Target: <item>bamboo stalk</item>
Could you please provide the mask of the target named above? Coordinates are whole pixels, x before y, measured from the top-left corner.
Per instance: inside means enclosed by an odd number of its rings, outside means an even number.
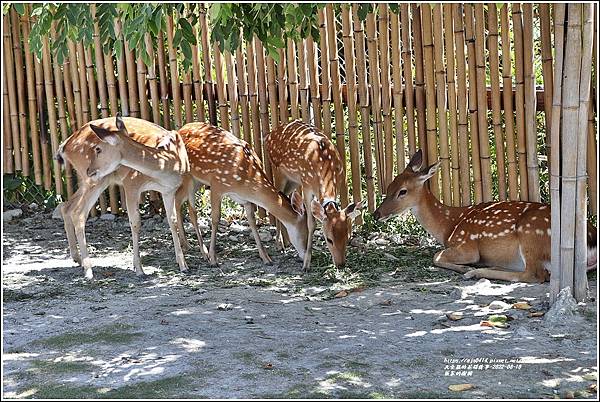
[[[467,84],[465,46],[465,35],[463,19],[463,6],[459,4],[453,4],[452,14],[454,22],[454,26],[456,61],[458,120],[457,128],[458,132],[459,156],[460,180],[460,197],[461,205],[465,206],[470,204],[471,198],[470,184],[469,147],[469,142],[468,123],[469,113],[467,105]],[[473,172],[478,168],[474,162]]]
[[[117,62],[117,76],[119,88],[119,93],[121,112],[123,116],[130,116],[130,110],[128,94],[128,90],[126,80],[126,70],[125,53],[123,48],[121,54],[116,54]],[[121,33],[121,23],[120,19],[116,19],[115,24],[115,34],[118,39],[125,41]]]
[[[328,35],[328,47],[330,51],[330,66],[332,93],[334,106],[335,120],[336,144],[341,159],[342,171],[340,179],[338,183],[338,192],[340,199],[341,206],[345,207],[348,203],[347,170],[345,140],[344,113],[341,96],[341,87],[337,40],[337,35],[335,27],[334,12],[332,4],[328,4],[325,9],[326,13],[326,20]],[[287,63],[292,63],[289,59]]]
[[[320,27],[320,44],[321,78],[321,90],[322,112],[322,129],[329,139],[331,137],[331,84],[329,60],[328,37],[328,33],[326,27],[324,11],[323,9],[318,9],[318,19]]]
[[[47,109],[47,113],[50,132],[51,145],[52,155],[55,155],[58,147],[58,141],[57,122],[55,110],[54,90],[54,81],[52,75],[50,49],[48,37],[44,36],[42,40],[43,44],[43,54],[42,59],[44,79],[46,95]],[[61,168],[57,161],[53,158],[53,170],[56,195],[62,195],[63,191],[61,177]]]
[[[418,147],[423,150],[423,164],[429,164],[427,148],[428,149],[427,141],[426,120],[426,111],[425,88],[423,59],[423,45],[421,23],[421,8],[416,4],[411,4],[412,16],[412,28],[414,43],[415,75],[415,97],[417,113],[417,127],[419,143]]]
[[[477,204],[483,202],[482,172],[482,168],[480,156],[478,114],[478,101],[477,80],[478,80],[476,68],[475,42],[473,22],[473,5],[469,4],[464,4],[464,20],[465,36],[467,44],[468,78],[469,85],[468,88],[468,105],[470,116],[471,152],[471,163],[473,167],[473,183],[474,203]]]
[[[483,4],[475,4],[475,54],[476,64],[477,84],[476,88],[478,93],[477,99],[479,140],[481,165],[481,172],[483,201],[492,201],[492,183],[490,153],[489,138],[487,116],[487,99],[485,57],[485,47],[484,38],[485,22]]]
[[[163,115],[163,125],[167,130],[171,130],[171,122],[170,118],[171,114],[169,100],[168,80],[167,76],[165,52],[164,40],[164,36],[161,31],[158,36],[157,47],[157,53],[160,84],[160,90]]]
[[[192,96],[193,87],[191,72],[185,70],[182,72],[183,78],[183,86],[182,94],[185,113],[185,123],[189,123],[194,120]]]
[[[556,4],[554,7],[554,35],[555,57],[553,88],[552,117],[551,127],[552,143],[556,145],[551,152],[550,174],[551,218],[551,264],[550,287],[550,302],[554,303],[561,287],[562,276],[561,273],[561,195],[560,191],[561,157],[559,150],[559,146],[561,143],[561,126],[562,98],[564,47],[564,28],[566,4]]]
[[[596,76],[596,80],[593,84],[594,91],[592,91],[591,99],[589,104],[588,119],[588,132],[587,155],[588,184],[589,208],[591,214],[597,217],[597,191],[598,187],[597,174],[597,145],[596,138],[595,119],[597,111],[597,105],[595,108],[595,105],[593,92],[597,91],[597,73]],[[593,65],[597,67],[597,5],[594,8],[594,24],[593,47]]]
[[[250,144],[252,144],[252,138],[249,103],[248,85],[246,81],[247,74],[241,45],[236,51],[236,60],[239,91],[240,105],[242,113],[242,120],[243,136],[244,140]]]
[[[85,57],[82,43],[78,42],[76,45],[77,63],[77,69],[79,76],[80,92],[82,108],[82,125],[90,121],[89,97],[88,84],[86,73],[85,62]]]
[[[536,103],[535,84],[535,77],[533,56],[533,13],[532,4],[523,4],[523,11],[524,64],[525,94],[525,105],[527,164],[527,168],[529,196],[529,201],[539,202],[541,199],[540,194],[539,171],[537,151]]]
[[[592,4],[588,3],[579,5],[582,10],[582,27],[581,34],[582,48],[579,93],[579,110],[578,119],[576,173],[577,174],[576,189],[575,232],[575,243],[574,247],[575,257],[574,263],[575,265],[573,294],[577,301],[583,301],[587,296],[588,289],[587,272],[587,232],[588,228],[587,219],[586,176],[586,162],[587,148],[588,114],[590,102],[592,70],[593,38],[593,19]]]
[[[393,99],[395,119],[396,143],[397,174],[399,174],[404,170],[406,163],[404,136],[404,110],[403,101],[402,74],[401,55],[402,53],[400,39],[400,30],[399,15],[392,13],[389,14],[391,30],[391,46],[392,68],[393,94]]]
[[[199,55],[199,51],[198,44],[192,46],[192,70],[194,93],[196,104],[196,121],[205,121],[205,110],[204,101],[203,86],[201,82],[200,66]],[[194,37],[198,37],[196,29],[196,25],[193,28],[193,33]]]
[[[255,35],[254,39],[256,59],[256,66],[260,67],[256,69],[257,75],[257,79],[259,103],[260,125],[261,123],[260,136],[260,144],[254,149],[261,150],[261,154],[268,177],[272,177],[271,168],[269,158],[265,154],[262,149],[264,143],[263,138],[270,132],[269,121],[269,113],[267,97],[267,89],[264,65],[265,65],[264,52],[263,46],[259,39]]]
[[[95,77],[94,66],[94,62],[91,51],[91,47],[89,47],[84,50],[85,64],[85,69],[87,72],[89,90],[88,90],[90,102],[90,115],[92,121],[98,119],[98,99],[97,88]]]
[[[231,111],[231,115],[232,133],[238,137],[241,137],[239,108],[239,101],[236,82],[237,78],[235,68],[233,64],[232,57],[231,53],[228,50],[224,51],[227,74],[227,87],[229,94],[229,99]]]
[[[124,43],[125,59],[127,75],[127,86],[128,90],[129,102],[130,113],[132,117],[140,118],[140,108],[138,96],[138,89],[136,73],[136,66],[135,57],[133,51],[130,47],[128,41],[125,40]]]
[[[289,117],[288,112],[288,104],[287,100],[288,98],[286,70],[286,52],[282,49],[278,49],[279,57],[279,61],[277,64],[277,86],[278,90],[279,110],[279,116],[280,122],[284,123],[288,121]]]
[[[223,76],[223,65],[221,52],[217,43],[215,42],[213,46],[214,54],[215,71],[216,79],[217,93],[220,123],[221,123],[222,128],[229,131],[230,127],[228,110],[226,101],[225,86]]]
[[[100,100],[100,113],[103,119],[109,116],[108,110],[109,104],[109,97],[108,93],[109,89],[105,63],[101,40],[100,41],[99,23],[95,21],[94,26],[93,41],[94,39],[94,52],[98,87],[98,92]],[[96,20],[96,4],[90,4],[90,11],[93,19]],[[112,83],[114,86],[114,73]],[[94,109],[97,107],[94,103]],[[112,68],[112,61],[111,66]]]
[[[150,120],[150,106],[148,98],[146,76],[147,78],[147,69],[145,64],[140,55],[136,61],[137,72],[138,76],[137,83],[138,87],[140,110],[141,114],[141,118],[145,120]]]
[[[3,116],[4,119],[3,124],[3,157],[4,165],[3,163],[4,173],[14,173],[14,162],[12,142],[11,119],[9,105],[9,99],[7,85],[6,73],[7,69],[4,67],[2,76],[3,82]]]
[[[499,47],[498,38],[499,34],[498,29],[498,18],[496,4],[490,3],[488,6],[488,23],[489,31],[487,44],[489,52],[489,65],[490,71],[491,93],[492,118],[495,143],[498,185],[498,192],[499,200],[506,200],[507,196],[504,149],[504,141],[502,129],[501,112],[500,99],[501,101],[500,86],[499,57],[498,51]]]
[[[52,187],[52,178],[50,162],[50,157],[48,149],[48,143],[47,126],[46,128],[47,119],[44,108],[45,89],[42,63],[34,57],[34,65],[36,88],[36,98],[39,99],[37,114],[39,118],[40,126],[40,143],[44,189],[47,191],[51,191]]]
[[[319,82],[319,78],[317,70],[316,45],[311,37],[306,38],[306,45],[310,84],[310,94],[312,106],[312,122],[318,129],[322,129],[322,120],[321,113],[322,109],[321,104],[321,95],[319,90],[320,86]]]
[[[438,122],[439,130],[439,152],[441,163],[441,182],[443,201],[450,205],[452,204],[452,193],[450,172],[451,168],[450,163],[448,136],[446,80],[446,68],[444,64],[444,40],[442,32],[443,27],[442,12],[442,6],[438,4],[433,7],[433,30],[434,44],[435,76],[437,95]]]
[[[393,165],[394,155],[391,108],[390,73],[389,48],[390,38],[388,28],[389,14],[387,4],[380,4],[378,16],[378,32],[380,63],[381,101],[383,124],[382,138],[384,147],[382,149],[384,161],[383,188],[385,190],[391,182],[393,178]]]
[[[278,110],[279,106],[277,102],[277,93],[276,80],[275,65],[274,60],[271,56],[267,56],[267,83],[269,104],[270,112],[270,116],[271,128],[274,129],[279,125],[279,114]]]
[[[302,119],[304,123],[310,123],[310,111],[309,107],[310,87],[308,79],[307,63],[306,59],[307,55],[306,56],[305,40],[299,40],[297,44],[298,54],[299,87],[300,106]]]
[[[150,64],[147,68],[149,85],[150,87],[150,95],[152,107],[152,116],[153,122],[160,125],[161,124],[160,111],[160,98],[158,85],[157,81],[156,70],[156,63],[152,39],[150,33],[146,33],[144,39],[146,47],[150,60]]]
[[[370,106],[367,79],[367,75],[365,53],[365,37],[362,24],[358,16],[357,10],[357,6],[353,6],[352,14],[353,22],[353,27],[356,40],[356,63],[358,90],[358,96],[360,104],[361,128],[362,133],[365,176],[367,191],[367,200],[368,210],[372,213],[375,209],[375,189],[373,172],[372,149],[371,141]]]
[[[30,31],[29,6],[25,6],[25,12],[21,18],[25,59],[28,107],[29,129],[31,132],[31,145],[33,164],[34,178],[36,185],[42,185],[42,173],[38,126],[36,113],[37,109],[37,104],[35,88],[35,77],[33,55],[30,50],[29,41]],[[12,165],[12,156],[5,155],[6,161],[10,160],[10,165]],[[10,116],[5,116],[5,125],[10,123]],[[9,113],[7,101],[5,102],[5,113]],[[12,166],[11,169],[4,170],[7,173],[12,173]],[[5,135],[11,131],[5,128]],[[5,83],[4,88],[8,86]],[[12,143],[12,138],[9,137]]]
[[[23,59],[21,43],[21,34],[20,30],[19,17],[14,7],[11,7],[10,13],[11,19],[11,25],[13,40],[13,55],[15,66],[15,72],[17,88],[19,126],[21,153],[22,174],[27,177],[30,175],[29,150],[27,131],[26,98]]]
[[[448,129],[450,136],[451,165],[452,193],[452,206],[461,206],[460,177],[460,169],[458,137],[457,105],[456,90],[455,55],[453,17],[452,4],[444,4],[443,12],[445,32],[444,40],[445,38],[446,59],[447,67],[446,84],[448,95],[449,122]]]
[[[409,12],[408,4],[402,3],[400,6],[400,13],[402,32],[401,31],[402,43],[402,62],[404,66],[403,70],[405,86],[404,97],[406,108],[408,148],[409,156],[412,156],[416,151],[416,143],[414,99],[414,92],[412,72],[411,27],[411,22]]]
[[[212,75],[212,67],[210,55],[210,47],[208,37],[209,30],[206,18],[206,7],[201,4],[200,11],[200,23],[201,41],[202,53],[205,76],[205,83],[206,95],[208,102],[208,111],[211,124],[216,126],[217,122],[217,107],[215,103],[215,98]]]
[[[3,56],[4,60],[4,66],[6,77],[8,100],[12,139],[12,149],[14,161],[14,169],[18,171],[22,171],[20,138],[19,129],[19,120],[17,102],[17,93],[14,67],[14,59],[13,54],[9,15],[3,15],[4,52]]]
[[[171,90],[173,99],[174,119],[175,126],[178,130],[182,125],[182,111],[181,113],[182,106],[181,101],[179,79],[177,59],[173,43],[174,29],[173,15],[168,15],[167,20],[167,41],[169,64],[171,76]]]
[[[427,152],[427,160],[432,162],[438,159],[437,130],[435,84],[434,51],[431,14],[431,6],[428,4],[421,4],[421,18],[423,41],[423,63],[425,72],[426,112]],[[437,173],[429,180],[429,185],[432,193],[436,198],[440,199],[439,178],[441,174]]]
[[[520,184],[520,199],[524,201],[529,200],[526,152],[526,146],[525,117],[524,108],[520,106],[525,104],[524,81],[524,57],[522,12],[519,3],[512,5],[513,34],[514,40],[515,66],[516,91],[515,96],[516,125],[517,139],[517,150]]]
[[[358,203],[362,200],[361,187],[361,178],[360,169],[358,132],[357,113],[357,98],[356,77],[354,55],[354,39],[352,31],[351,10],[351,5],[341,7],[342,14],[341,17],[346,79],[347,83],[348,125],[349,144],[353,202]],[[356,224],[361,224],[363,219],[359,219]]]
[[[290,105],[291,116],[293,120],[299,119],[299,112],[298,87],[298,74],[296,62],[296,47],[294,41],[288,38],[287,43],[287,60],[289,93]]]
[[[542,71],[544,87],[544,116],[546,135],[546,154],[549,166],[551,151],[551,129],[550,125],[552,108],[553,90],[552,86],[553,80],[552,63],[553,59],[552,54],[551,26],[550,9],[550,4],[544,3],[539,5],[540,29],[541,33],[540,39],[542,63]]]
[[[519,200],[518,177],[515,144],[515,131],[513,101],[513,87],[510,32],[508,10],[508,6],[503,6],[500,11],[501,27],[502,49],[503,103],[507,163],[508,181],[508,198],[511,200]]]

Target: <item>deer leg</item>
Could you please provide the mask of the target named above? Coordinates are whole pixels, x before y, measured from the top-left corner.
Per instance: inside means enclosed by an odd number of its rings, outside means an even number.
[[[64,227],[66,232],[69,250],[71,258],[79,265],[81,265],[81,257],[78,250],[76,236],[74,227],[73,222],[71,218],[73,206],[77,203],[81,196],[81,192],[84,187],[80,187],[73,195],[70,200],[64,202],[61,206],[60,211],[63,218]]]
[[[177,232],[181,244],[182,250],[186,252],[190,250],[190,245],[187,239],[185,234],[184,223],[182,213],[182,208],[185,201],[186,196],[185,191],[182,184],[176,193],[175,198],[175,202],[177,225]]]
[[[481,268],[477,269],[474,269],[464,274],[465,279],[479,278],[483,278],[495,280],[501,280],[513,282],[526,282],[530,283],[535,282],[544,282],[543,279],[541,281],[530,273],[526,271],[520,272],[510,271],[499,268]]]
[[[132,237],[133,259],[133,264],[136,275],[140,276],[145,274],[142,268],[139,249],[139,235],[141,226],[141,222],[139,210],[139,206],[140,192],[138,191],[138,187],[132,186],[124,186],[126,206],[131,230]]]
[[[179,239],[179,236],[177,232],[177,214],[175,206],[175,193],[168,193],[163,195],[163,201],[165,208],[165,210],[173,240],[176,258],[178,264],[181,272],[187,271],[187,267]]]
[[[465,274],[473,268],[466,265],[478,262],[480,257],[476,247],[464,245],[456,247],[452,247],[442,250],[435,254],[433,261],[434,265],[460,273]]]
[[[214,266],[217,265],[216,250],[216,238],[218,230],[218,227],[221,216],[221,204],[222,196],[212,185],[210,194],[211,210],[211,237],[209,251],[209,264]]]
[[[245,203],[244,205],[246,216],[257,246],[259,254],[261,258],[265,264],[272,264],[272,260],[263,245],[258,232],[256,224],[255,211],[254,205],[251,203]]]
[[[290,244],[289,237],[285,228],[283,224],[278,220],[276,220],[276,235],[275,237],[276,241],[275,243],[278,250],[283,251]],[[277,190],[287,195],[286,191],[286,187],[288,187],[287,179],[284,176],[278,169],[274,169],[273,174],[274,184]]]
[[[305,256],[303,263],[303,268],[304,272],[309,272],[310,268],[312,253],[313,240],[315,227],[315,219],[311,212],[311,208],[312,194],[309,194],[309,192],[304,192],[304,201],[307,217],[308,239],[307,244],[307,248]]]
[[[193,183],[188,190],[188,210],[190,215],[190,219],[195,230],[199,246],[200,246],[203,257],[208,261],[208,251],[203,241],[202,233],[200,228],[198,224],[198,220],[197,211],[195,207],[195,189]]]

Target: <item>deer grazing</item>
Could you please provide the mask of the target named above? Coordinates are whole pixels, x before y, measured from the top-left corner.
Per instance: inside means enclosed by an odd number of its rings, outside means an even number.
[[[306,214],[299,193],[293,193],[290,199],[276,190],[264,171],[258,156],[245,141],[222,129],[201,122],[187,124],[178,131],[185,144],[191,168],[190,172],[195,181],[210,188],[211,218],[212,227],[209,251],[209,261],[211,265],[217,265],[216,250],[216,236],[221,215],[221,203],[223,196],[227,195],[234,201],[243,205],[251,229],[261,258],[267,264],[272,262],[261,241],[256,226],[253,204],[265,208],[284,224],[290,235],[291,241],[301,258],[305,258],[307,237],[306,226]],[[194,191],[187,194],[178,194],[177,204],[182,203],[186,196],[193,199]]]
[[[434,256],[434,265],[462,273],[467,278],[481,278],[528,282],[543,282],[549,279],[551,217],[549,205],[534,202],[514,201],[488,202],[466,207],[450,207],[439,202],[430,191],[426,183],[438,170],[439,163],[423,167],[422,153],[420,149],[412,158],[409,164],[401,174],[397,176],[389,186],[384,200],[374,213],[375,220],[386,219],[410,209],[417,219],[431,235],[446,247]],[[596,229],[588,224],[588,270],[596,267]],[[480,265],[486,268],[472,269],[466,265]]]
[[[307,255],[302,266],[306,272],[310,267],[315,218],[321,222],[327,245],[336,266],[345,264],[347,244],[351,233],[352,220],[358,216],[363,207],[362,203],[349,205],[342,210],[337,203],[337,188],[343,169],[340,157],[337,150],[330,140],[316,128],[299,120],[295,120],[279,127],[269,134],[265,145],[273,168],[275,185],[281,192],[288,192],[302,186],[305,209],[312,211],[307,216],[308,235]]]
[[[85,278],[93,278],[92,265],[88,255],[85,233],[85,225],[89,212],[102,192],[111,184],[121,185],[124,189],[126,205],[132,232],[133,252],[133,263],[136,274],[140,275],[144,274],[140,261],[139,246],[140,217],[138,207],[141,193],[148,190],[172,192],[172,188],[181,182],[178,192],[185,194],[193,184],[190,174],[181,175],[185,170],[186,161],[185,154],[178,156],[169,156],[174,154],[169,148],[177,146],[177,138],[176,134],[148,121],[130,117],[120,118],[106,118],[93,121],[85,125],[70,136],[60,145],[56,157],[60,163],[69,161],[79,175],[79,188],[70,199],[62,204],[61,209],[71,256],[75,262],[83,266]],[[134,142],[140,146],[139,152],[146,155],[147,160],[150,152],[158,158],[147,161],[149,169],[144,168],[147,172],[154,169],[158,171],[168,169],[166,160],[171,157],[174,172],[170,175],[164,171],[159,179],[115,162],[115,160],[122,159],[120,155],[113,160],[106,158],[104,141],[96,135],[96,131],[120,138],[126,137],[122,143]],[[198,237],[199,231],[195,218],[195,209],[190,204],[190,212]],[[160,183],[172,175],[172,182],[165,184]],[[180,258],[180,268],[185,269],[185,262]],[[92,164],[100,166],[105,163],[102,169],[95,169]],[[123,153],[134,152],[130,148]]]

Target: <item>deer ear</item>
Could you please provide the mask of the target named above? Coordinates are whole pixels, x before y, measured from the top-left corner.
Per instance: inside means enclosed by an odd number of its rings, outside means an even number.
[[[311,202],[311,211],[314,217],[321,222],[325,220],[327,216],[325,210],[321,204],[322,203],[318,202],[315,198]]]
[[[440,166],[441,162],[438,161],[438,162],[421,171],[419,180],[423,182],[424,182],[431,178],[438,170]]]
[[[302,196],[296,191],[295,191],[291,193],[290,202],[293,210],[302,217],[305,213],[305,211],[304,202]]]
[[[115,146],[119,144],[120,140],[117,135],[113,132],[102,127],[96,126],[92,124],[90,124],[90,128],[100,139],[101,140],[110,144],[111,145]]]
[[[127,133],[127,128],[126,130],[125,124],[122,118],[120,113],[117,113],[116,116],[115,121],[116,129],[122,132]]]
[[[351,219],[354,219],[360,215],[364,207],[364,203],[365,202],[361,201],[360,202],[356,204],[352,203],[347,206],[345,210],[346,216]]]
[[[419,149],[412,157],[409,163],[406,168],[407,169],[411,169],[413,173],[414,172],[419,172],[423,163],[422,149]]]

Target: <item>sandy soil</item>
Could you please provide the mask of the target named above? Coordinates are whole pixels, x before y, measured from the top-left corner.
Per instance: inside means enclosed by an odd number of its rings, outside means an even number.
[[[3,398],[270,398],[274,397],[373,398],[551,398],[556,396],[594,398],[597,379],[597,306],[595,298],[578,306],[574,315],[555,320],[529,316],[534,312],[548,312],[547,285],[464,280],[461,276],[429,266],[435,247],[417,247],[372,239],[350,249],[350,264],[342,273],[331,267],[321,242],[313,260],[317,266],[310,275],[301,274],[301,264],[292,252],[277,252],[272,241],[266,242],[275,265],[263,266],[243,221],[223,226],[219,237],[221,266],[211,268],[202,260],[195,242],[187,257],[191,273],[178,273],[167,227],[160,219],[145,218],[142,233],[142,261],[149,276],[137,278],[131,268],[130,236],[127,221],[120,216],[112,222],[98,219],[88,222],[88,240],[95,265],[95,281],[84,281],[81,270],[69,258],[62,222],[41,211],[5,223],[2,240],[3,328]],[[508,316],[507,328],[485,327],[479,323],[495,314]],[[452,392],[448,386],[471,383],[472,389]],[[512,307],[515,302],[528,302],[529,308],[523,311]],[[591,275],[591,295],[596,295],[596,274]],[[446,314],[462,312],[462,320],[451,320]]]

